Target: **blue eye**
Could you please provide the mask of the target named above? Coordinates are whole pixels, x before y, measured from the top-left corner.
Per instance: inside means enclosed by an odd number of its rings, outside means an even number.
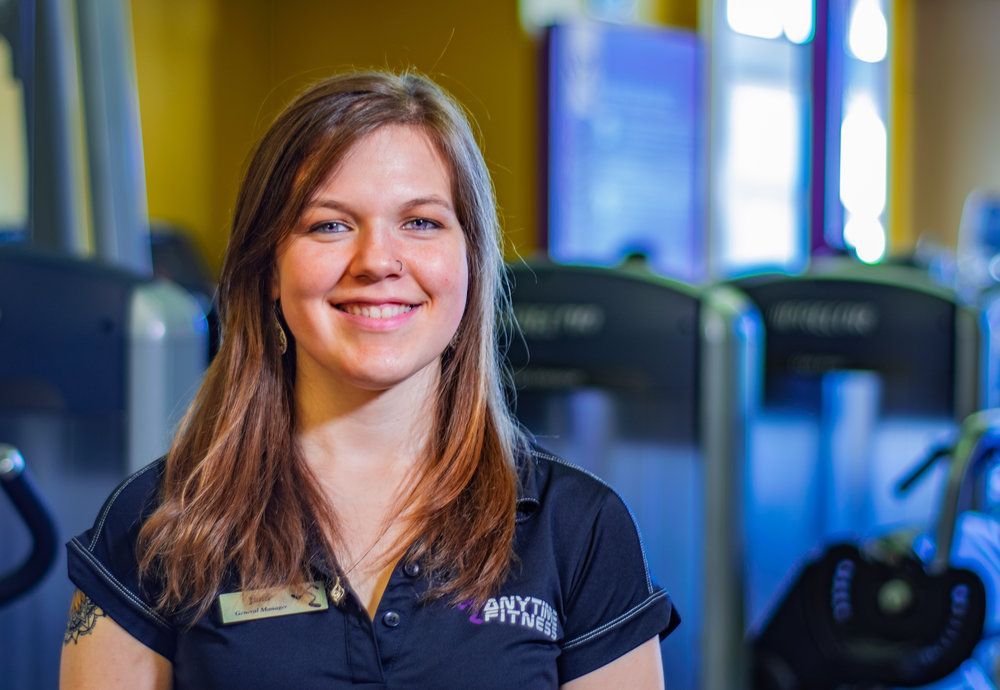
[[[429,230],[441,228],[441,224],[426,218],[418,218],[408,221],[405,225],[406,227],[417,230]]]
[[[325,222],[317,223],[309,228],[309,233],[335,234],[345,232],[349,230],[349,227],[338,221],[323,221]]]

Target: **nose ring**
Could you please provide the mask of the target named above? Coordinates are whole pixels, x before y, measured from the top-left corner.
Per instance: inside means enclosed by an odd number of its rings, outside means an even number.
[[[396,259],[396,263],[398,264],[398,273],[402,273],[404,270],[404,266],[402,261],[398,259]]]

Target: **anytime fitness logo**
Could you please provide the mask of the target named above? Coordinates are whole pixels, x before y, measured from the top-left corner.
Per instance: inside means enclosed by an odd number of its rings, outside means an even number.
[[[850,336],[866,336],[875,331],[879,321],[879,314],[877,306],[869,302],[827,301],[811,300],[791,300],[777,303],[767,311],[767,322],[776,332],[798,332],[821,337]]]
[[[558,636],[558,616],[553,607],[543,600],[532,596],[524,597],[517,595],[487,599],[481,611],[470,610],[469,621],[474,624],[479,625],[495,623],[536,630],[552,640],[556,640]],[[471,602],[463,602],[457,607],[463,611],[469,609]]]

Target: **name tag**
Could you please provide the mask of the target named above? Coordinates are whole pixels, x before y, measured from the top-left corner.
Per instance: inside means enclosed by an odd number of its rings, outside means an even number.
[[[297,589],[287,588],[283,590],[253,590],[245,592],[235,592],[222,594],[218,597],[217,604],[222,625],[267,618],[321,611],[329,608],[326,592],[322,583],[314,582]]]

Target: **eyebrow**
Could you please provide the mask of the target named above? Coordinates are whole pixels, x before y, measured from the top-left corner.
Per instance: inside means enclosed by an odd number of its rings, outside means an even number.
[[[445,199],[438,195],[432,194],[411,199],[401,204],[400,209],[405,211],[418,207],[426,205],[436,205],[441,207],[449,212],[454,213],[452,205]],[[353,215],[353,211],[349,206],[331,198],[318,198],[310,201],[307,208],[325,208]]]
[[[418,197],[403,204],[401,208],[405,209],[409,209],[425,205],[438,205],[450,212],[454,212],[451,204],[445,199],[437,195],[432,194],[427,196]]]

